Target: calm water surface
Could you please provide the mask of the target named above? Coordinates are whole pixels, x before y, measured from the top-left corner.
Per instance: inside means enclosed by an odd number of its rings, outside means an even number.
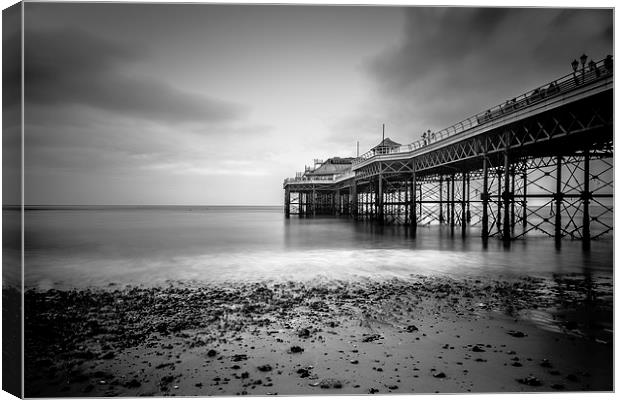
[[[483,249],[478,233],[474,232],[464,240],[458,235],[451,239],[448,228],[418,228],[418,236],[415,240],[407,236],[403,227],[386,227],[381,230],[370,224],[337,218],[285,219],[281,207],[65,207],[61,208],[29,208],[25,215],[25,279],[27,287],[52,288],[107,286],[111,283],[157,285],[176,280],[209,282],[331,278],[350,279],[408,277],[412,274],[506,278],[528,275],[547,277],[555,273],[584,273],[609,277],[612,273],[613,248],[611,239],[594,242],[590,254],[584,254],[578,241],[564,241],[562,251],[556,251],[552,240],[539,238],[514,242],[509,250],[504,249],[500,241],[490,240],[487,248]]]

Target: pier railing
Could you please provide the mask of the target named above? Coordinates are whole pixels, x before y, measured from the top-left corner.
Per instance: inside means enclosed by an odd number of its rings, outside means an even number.
[[[392,148],[384,148],[368,151],[353,160],[353,166],[378,155],[401,153],[406,153],[446,139],[475,127],[489,123],[496,119],[503,117],[556,96],[566,93],[590,83],[607,78],[613,74],[613,60],[601,60],[595,63],[582,68],[511,99],[502,104],[492,107],[487,110],[465,119],[437,132],[431,132],[427,137],[408,144]]]
[[[310,184],[314,183],[321,184],[330,183],[334,183],[351,178],[356,174],[352,171],[345,171],[347,172],[337,174],[320,176],[310,176],[312,177],[304,176],[298,176],[284,179],[284,185],[291,183],[305,183]]]

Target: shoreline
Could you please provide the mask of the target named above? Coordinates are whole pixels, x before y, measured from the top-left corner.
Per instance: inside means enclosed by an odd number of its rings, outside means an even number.
[[[202,284],[179,284],[150,288],[133,287],[73,290],[28,290],[25,294],[25,365],[27,397],[177,395],[259,395],[428,393],[598,391],[613,391],[612,282],[594,282],[573,273],[548,280],[526,277],[509,281],[416,276],[409,279],[310,282]]]

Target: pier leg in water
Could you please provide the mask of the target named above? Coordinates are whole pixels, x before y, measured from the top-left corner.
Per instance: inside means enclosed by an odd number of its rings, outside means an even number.
[[[562,227],[562,221],[561,216],[563,195],[562,191],[562,156],[557,156],[556,161],[556,182],[555,205],[555,245],[557,249],[561,249]]]
[[[413,166],[411,186],[412,190],[411,203],[411,218],[410,231],[413,238],[415,238],[417,233],[417,209],[416,205],[417,199],[417,195],[416,191],[417,181],[415,165],[415,162],[413,162]]]
[[[420,184],[416,183],[416,184],[419,188],[419,189],[416,200],[419,205],[418,209],[417,218],[416,220],[423,220],[423,202],[422,204],[423,196],[423,188],[421,182]]]
[[[285,191],[285,218],[290,218],[290,191],[288,187],[287,187]]]
[[[377,221],[379,225],[383,225],[384,221],[383,198],[383,179],[382,174],[379,174],[378,179],[378,189],[376,193],[376,198],[375,203],[376,209]]]
[[[498,235],[501,235],[502,231],[501,232],[502,220],[502,198],[501,194],[502,190],[502,171],[498,167],[497,174],[497,178],[498,182],[497,187],[497,205],[496,226]]]
[[[511,236],[514,237],[515,227],[516,222],[515,209],[515,203],[514,199],[515,191],[515,171],[513,166],[511,169],[510,177],[511,175],[511,204],[510,202],[511,209],[510,213],[511,221],[510,228],[511,232]]]
[[[443,225],[444,220],[443,213],[443,176],[440,175],[439,178],[439,223]]]
[[[584,153],[584,183],[582,195],[583,207],[582,248],[585,252],[590,250],[590,216],[589,212],[590,192],[590,187],[589,182],[590,176],[589,169],[589,164],[590,158],[589,153],[589,149],[586,149]]]
[[[466,174],[467,178],[467,192],[466,190],[467,196],[466,200],[467,202],[467,223],[470,224],[471,222],[471,209],[470,211],[471,200],[470,195],[471,197],[471,187],[470,176],[469,172]]]
[[[404,194],[405,199],[404,200],[405,205],[404,209],[405,215],[404,222],[405,220],[405,226],[409,226],[410,228],[411,222],[410,217],[411,213],[410,212],[411,204],[409,200],[410,198],[409,194],[410,190],[410,182],[406,181],[405,189]]]
[[[337,189],[335,194],[334,201],[335,215],[338,216],[340,215],[341,211],[341,198],[340,189]]]
[[[313,185],[312,194],[312,200],[311,198],[312,206],[312,215],[313,217],[316,216],[316,203],[317,199],[316,194],[316,190],[314,186]]]
[[[489,233],[488,222],[488,166],[488,160],[485,153],[483,160],[483,184],[481,197],[482,203],[482,233],[483,245],[486,245],[488,242]]]
[[[464,239],[466,235],[467,215],[467,209],[466,205],[467,197],[467,182],[466,173],[462,173],[462,182],[461,211],[461,234]]]
[[[503,236],[502,234],[504,246],[509,248],[511,239],[510,216],[510,202],[511,198],[510,187],[510,159],[507,150],[504,154],[504,190],[503,194],[504,208],[504,215]]]
[[[451,176],[451,191],[450,206],[451,204],[450,211],[450,218],[451,236],[454,236],[455,224],[455,176],[453,173]]]
[[[527,163],[525,163],[524,167],[524,171],[522,176],[523,182],[523,190],[522,211],[522,217],[523,231],[525,232],[527,228],[527,184]]]

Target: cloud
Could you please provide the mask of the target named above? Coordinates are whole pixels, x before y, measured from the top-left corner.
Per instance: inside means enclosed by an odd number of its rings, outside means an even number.
[[[407,11],[404,38],[398,46],[388,49],[369,62],[368,68],[371,74],[387,89],[407,88],[432,76],[449,71],[452,83],[482,82],[487,79],[489,73],[494,78],[510,72],[523,72],[528,75],[527,67],[541,66],[554,60],[556,64],[568,65],[571,57],[577,56],[588,49],[594,50],[611,49],[612,36],[608,35],[613,23],[611,10],[514,9],[500,8],[412,8]],[[596,54],[600,59],[606,54]]]
[[[232,121],[242,118],[248,110],[242,105],[212,98],[203,94],[184,91],[164,82],[137,72],[132,72],[141,61],[149,60],[147,50],[110,41],[81,29],[66,28],[59,30],[48,31],[26,30],[25,35],[25,99],[28,104],[51,106],[78,104],[126,116],[174,124],[183,123],[219,123]]]
[[[361,108],[385,114],[386,122],[407,133],[411,140],[417,139],[425,129],[442,129],[471,115],[570,72],[570,61],[585,52],[597,60],[612,52],[613,11],[604,9],[478,8],[415,8],[406,9],[406,18],[402,40],[367,61],[366,70],[377,91],[376,98]]]

